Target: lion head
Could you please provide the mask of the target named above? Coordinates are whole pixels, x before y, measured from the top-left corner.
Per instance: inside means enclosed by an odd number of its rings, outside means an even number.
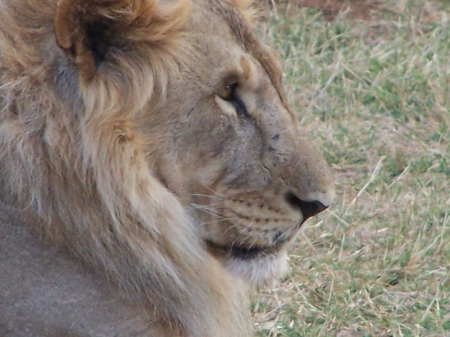
[[[189,64],[181,70],[181,76],[167,87],[169,109],[162,109],[151,118],[160,119],[155,123],[145,123],[148,135],[157,135],[149,146],[149,157],[154,173],[167,188],[175,194],[196,220],[202,238],[211,253],[220,259],[229,270],[255,284],[280,276],[285,268],[285,248],[295,237],[303,221],[329,207],[334,194],[333,180],[328,167],[319,151],[313,147],[299,126],[296,115],[288,105],[281,83],[282,71],[276,53],[259,40],[240,17],[236,9],[226,2],[219,2],[213,7],[215,20],[203,20],[213,14],[208,6],[195,6],[190,24],[195,52],[187,58]],[[177,115],[167,121],[167,110]],[[201,66],[195,63],[200,54],[203,60]]]
[[[30,228],[47,242],[70,251],[72,259],[90,267],[92,273],[119,287],[131,302],[153,312],[180,336],[248,336],[241,307],[242,292],[233,280],[243,280],[253,285],[269,282],[286,270],[286,249],[296,236],[302,223],[329,206],[334,196],[333,178],[323,158],[306,137],[286,99],[281,83],[282,71],[276,53],[262,42],[251,29],[248,1],[230,0],[163,1],[155,0],[19,0],[12,2],[0,0],[0,144],[0,194],[3,201],[15,207],[28,222],[35,224]]]

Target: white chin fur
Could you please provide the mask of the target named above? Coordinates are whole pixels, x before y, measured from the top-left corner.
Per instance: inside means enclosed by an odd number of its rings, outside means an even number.
[[[287,273],[288,267],[288,257],[285,251],[281,251],[274,255],[271,254],[264,257],[253,259],[245,260],[234,258],[225,261],[225,267],[234,275],[245,280],[253,287],[265,286],[270,287],[275,286],[276,282]]]

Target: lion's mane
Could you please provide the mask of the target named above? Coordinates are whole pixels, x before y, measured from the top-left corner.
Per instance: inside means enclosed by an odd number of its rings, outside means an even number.
[[[171,329],[164,335],[215,336],[247,336],[249,329],[243,290],[223,273],[220,265],[206,253],[187,214],[174,195],[153,177],[145,160],[144,138],[136,132],[134,122],[143,116],[137,116],[145,105],[156,106],[163,100],[167,78],[173,75],[189,50],[185,39],[179,32],[191,10],[189,1],[168,2],[145,0],[107,1],[61,0],[58,4],[54,1],[1,1],[0,37],[0,165],[2,172],[0,177],[2,201],[19,209],[23,220],[33,223],[32,231],[47,241],[69,251],[95,271],[121,288],[132,303],[137,303],[166,322]],[[92,52],[85,36],[97,38],[95,30],[98,26],[120,34],[99,36],[101,43],[122,46],[130,41],[143,47],[132,58],[117,53],[102,72],[96,72],[104,45]],[[51,40],[55,34],[60,49]]]

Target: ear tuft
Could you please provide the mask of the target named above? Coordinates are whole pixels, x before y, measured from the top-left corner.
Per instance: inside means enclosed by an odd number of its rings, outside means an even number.
[[[57,44],[62,48],[77,67],[82,78],[88,80],[94,77],[99,66],[108,59],[110,50],[139,43],[150,43],[156,46],[179,31],[187,20],[190,12],[190,1],[186,0],[171,1],[149,0],[59,0],[54,25]]]

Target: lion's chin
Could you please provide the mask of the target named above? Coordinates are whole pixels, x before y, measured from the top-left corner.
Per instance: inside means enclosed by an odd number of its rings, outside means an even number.
[[[235,257],[223,257],[221,260],[226,269],[233,275],[243,279],[253,287],[273,287],[277,284],[278,280],[286,274],[288,269],[288,257],[284,249],[273,254],[268,254],[250,259],[243,259]]]
[[[246,247],[242,245],[230,245],[226,246],[218,245],[209,240],[205,242],[210,253],[217,258],[228,271],[234,276],[245,280],[251,287],[271,287],[275,286],[278,280],[286,274],[288,257],[285,249],[286,243],[285,241],[269,247],[257,247],[259,246]]]

